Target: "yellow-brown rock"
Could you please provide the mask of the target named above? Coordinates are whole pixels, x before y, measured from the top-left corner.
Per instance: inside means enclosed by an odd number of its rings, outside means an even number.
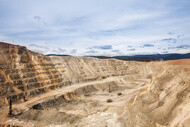
[[[65,57],[51,56],[45,56],[41,54],[30,51],[26,47],[4,43],[0,42],[0,107],[0,124],[7,126],[52,126],[56,125],[61,126],[107,126],[114,127],[118,126],[125,127],[127,126],[132,127],[162,127],[166,126],[171,127],[184,127],[189,126],[190,116],[190,59],[154,62],[145,62],[125,61],[114,59],[100,59],[89,57],[79,57],[69,56]],[[7,118],[8,110],[8,104],[10,97],[13,102],[13,112],[14,116],[11,118]],[[108,98],[112,100],[112,103],[107,103]]]

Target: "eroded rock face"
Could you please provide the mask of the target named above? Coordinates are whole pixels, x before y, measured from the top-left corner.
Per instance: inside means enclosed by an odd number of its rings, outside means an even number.
[[[137,69],[133,69],[133,67],[137,68],[143,68],[144,65],[137,62],[129,62],[112,59],[108,60],[104,60],[100,59],[83,57],[48,57],[41,54],[30,51],[25,47],[13,45],[5,43],[0,43],[0,65],[1,63],[0,74],[1,79],[0,86],[0,94],[2,99],[11,97],[13,100],[13,102],[19,102],[24,99],[25,101],[29,97],[37,96],[37,95],[65,86],[70,85],[74,83],[78,83],[99,80],[104,79],[111,76],[120,76],[128,74],[136,74],[143,73]],[[134,65],[132,67],[129,65]]]
[[[190,76],[189,78],[190,73],[189,68],[190,70],[190,61],[188,60],[174,60],[172,61],[167,61],[162,63],[167,66],[165,66],[165,71],[164,71],[160,74],[152,78],[151,87],[145,93],[141,92],[136,95],[137,96],[132,96],[126,103],[127,107],[123,108],[123,115],[119,118],[122,122],[125,127],[127,125],[132,126],[149,126],[164,127],[162,126],[176,127],[189,126],[188,120],[189,122],[190,118],[190,114],[189,113],[190,109],[188,106],[190,105],[190,101],[189,97],[190,93]]]
[[[124,61],[113,59],[100,59],[88,57],[50,57],[30,51],[26,47],[12,45],[0,42],[0,106],[7,107],[9,98],[12,98],[14,104],[13,109],[14,113],[18,115],[13,118],[8,120],[5,124],[26,126],[30,125],[39,126],[59,125],[64,126],[124,126],[155,127],[172,126],[188,126],[190,118],[190,98],[190,59],[159,62],[147,62]],[[6,111],[0,110],[3,118],[5,118]],[[107,103],[107,102],[110,98],[113,102]],[[0,123],[5,121],[7,120],[2,119]]]

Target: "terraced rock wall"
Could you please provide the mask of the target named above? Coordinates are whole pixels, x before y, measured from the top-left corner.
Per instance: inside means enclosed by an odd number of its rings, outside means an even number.
[[[5,43],[0,43],[0,106],[1,118],[4,118],[0,122],[6,125],[5,121],[8,120],[10,125],[16,125],[22,121],[22,124],[31,125],[26,122],[28,121],[39,126],[42,124],[44,126],[52,124],[62,125],[69,122],[73,125],[82,126],[88,125],[97,126],[97,125],[114,126],[118,125],[124,127],[128,126],[151,127],[162,127],[166,126],[173,127],[183,127],[189,126],[190,116],[189,114],[190,110],[190,59],[180,60],[153,62],[143,62],[125,61],[113,59],[100,59],[88,57],[50,57],[30,51],[26,47],[12,45]],[[16,111],[15,119],[7,118],[8,110],[8,106],[2,106],[7,104],[10,97],[15,104],[13,106],[13,112]],[[105,100],[112,98],[113,102],[109,103]],[[110,87],[113,92],[108,92]],[[47,108],[51,108],[51,110],[46,110]]]
[[[13,101],[17,101],[21,100],[23,101],[27,99],[27,97],[35,96],[39,94],[43,93],[55,88],[60,87],[65,84],[68,84],[68,81],[62,81],[64,80],[60,73],[55,67],[54,65],[49,58],[41,54],[32,52],[28,50],[28,49],[24,47],[0,43],[0,65],[1,63],[0,72],[0,80],[1,78],[0,87],[0,92],[1,100],[5,99],[4,100],[5,105],[7,103],[7,99],[11,96],[13,100]]]
[[[33,52],[22,46],[13,45],[5,43],[0,43],[0,106],[7,104],[10,97],[12,98],[13,102],[21,102],[25,101],[29,98],[64,86],[71,85],[74,83],[78,83],[99,80],[101,80],[111,76],[117,76],[142,73],[142,76],[146,76],[147,70],[150,74],[152,73],[148,67],[145,63],[133,62],[129,62],[113,59],[106,60],[94,58],[86,57],[51,57],[45,56],[41,54]]]

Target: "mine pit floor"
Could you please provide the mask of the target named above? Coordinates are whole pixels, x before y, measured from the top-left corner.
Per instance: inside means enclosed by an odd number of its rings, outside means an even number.
[[[52,125],[73,126],[81,124],[80,126],[95,126],[91,123],[96,121],[102,125],[116,126],[117,122],[115,122],[120,111],[125,104],[126,100],[132,97],[138,91],[145,87],[141,84],[146,84],[150,82],[150,79],[138,79],[138,81],[131,81],[124,83],[118,82],[126,76],[119,76],[117,77],[110,77],[106,79],[100,81],[96,81],[84,83],[79,83],[49,92],[33,98],[31,98],[26,102],[19,104],[13,105],[13,109],[23,110],[21,111],[24,112],[20,115],[12,118],[8,118],[4,116],[3,120],[9,125],[34,126],[50,126]],[[82,95],[76,96],[74,92],[74,97],[67,99],[57,105],[52,104],[48,105],[43,102],[48,102],[53,100],[63,95],[64,94],[71,93],[74,91],[76,92],[77,89],[83,89],[88,86],[92,86],[87,89],[95,88],[95,91],[87,91],[87,93],[82,93]],[[41,110],[36,109],[32,109],[32,105],[33,106],[37,104],[41,104],[44,108]],[[116,82],[118,83],[110,88],[116,88],[110,92],[108,87],[111,82]],[[134,88],[130,88],[130,83],[134,83],[142,87]],[[1,112],[5,114],[8,113],[8,107]],[[110,99],[114,102],[107,102],[108,99]],[[111,120],[113,122],[108,122]],[[120,95],[117,94],[120,93]]]

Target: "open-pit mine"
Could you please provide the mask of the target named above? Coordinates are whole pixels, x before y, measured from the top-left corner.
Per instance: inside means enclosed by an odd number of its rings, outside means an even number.
[[[114,59],[101,59],[89,57],[81,57],[67,56],[63,57],[57,56],[46,56],[39,53],[32,52],[25,47],[21,46],[4,43],[0,43],[0,126],[43,126],[90,127],[190,127],[190,59],[173,60],[167,61],[147,62],[125,61]]]

